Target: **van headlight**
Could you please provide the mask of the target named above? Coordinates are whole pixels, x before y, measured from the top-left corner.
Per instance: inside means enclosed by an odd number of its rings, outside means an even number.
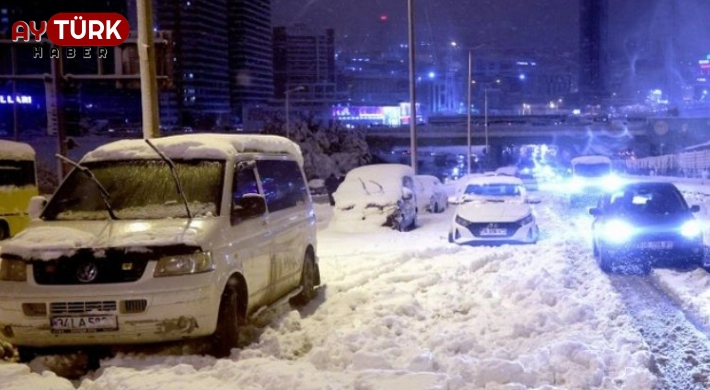
[[[195,274],[213,271],[215,268],[210,252],[198,252],[191,254],[185,255],[167,256],[160,258],[156,267],[154,274],[155,277]]]
[[[569,185],[569,190],[572,192],[579,192],[583,190],[585,186],[585,185],[584,181],[580,178],[578,177],[574,177],[570,180]]]
[[[610,192],[616,191],[617,190],[624,184],[621,178],[615,175],[611,174],[606,177],[604,181],[604,185],[606,190]]]
[[[691,220],[684,223],[681,227],[680,231],[683,236],[687,238],[694,238],[700,235],[702,231],[700,224],[695,220]]]
[[[7,281],[17,281],[21,282],[27,280],[27,262],[20,260],[16,260],[0,259],[0,280]]]

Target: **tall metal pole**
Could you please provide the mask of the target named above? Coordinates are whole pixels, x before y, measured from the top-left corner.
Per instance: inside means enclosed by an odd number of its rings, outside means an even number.
[[[468,75],[467,79],[468,83],[467,90],[467,166],[467,173],[471,175],[471,155],[472,151],[471,138],[471,103],[472,95],[471,97],[472,81],[472,56],[470,48],[468,54]]]
[[[485,146],[486,158],[485,156],[486,165],[486,169],[490,169],[489,143],[488,120],[488,88],[484,88],[484,126]]]
[[[142,121],[143,135],[146,139],[159,137],[158,90],[156,72],[156,63],[154,41],[153,20],[151,6],[151,0],[136,0],[137,4],[138,38],[137,48],[139,56],[141,92],[142,110]]]
[[[12,80],[12,95],[14,103],[12,108],[13,110],[13,129],[14,137],[15,141],[19,141],[18,117],[17,108],[17,95],[16,88],[17,80]],[[14,77],[17,73],[16,52],[14,45],[11,45],[11,60],[12,74]]]
[[[408,0],[408,14],[409,58],[410,94],[410,145],[411,165],[415,173],[418,173],[417,143],[417,130],[416,89],[415,58],[415,47],[414,24],[414,9],[413,0]]]
[[[289,107],[289,95],[290,91],[286,90],[288,91],[285,91],[285,124],[286,128],[285,135],[286,133],[286,138],[290,139],[290,123],[289,116],[290,118]]]
[[[51,86],[53,103],[48,102],[48,116],[55,118],[55,123],[59,154],[66,157],[68,154],[68,150],[66,140],[66,136],[64,116],[64,74],[62,56],[62,48],[58,46],[59,56],[51,59]],[[58,162],[58,176],[60,183],[71,168],[64,160]]]

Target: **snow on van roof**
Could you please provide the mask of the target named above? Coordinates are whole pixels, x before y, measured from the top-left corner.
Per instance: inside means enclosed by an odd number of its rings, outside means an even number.
[[[0,140],[0,160],[9,160],[32,161],[35,159],[35,152],[33,148],[29,145],[25,143],[18,142],[6,140]]]
[[[226,159],[229,155],[245,152],[262,152],[285,153],[292,155],[303,166],[303,159],[299,145],[282,136],[268,135],[225,134],[201,133],[180,135],[151,139],[151,142],[171,159]],[[154,159],[159,157],[143,138],[117,141],[103,145],[86,154],[82,160],[82,163],[99,161],[135,159]]]
[[[611,160],[609,157],[600,155],[591,155],[587,156],[580,156],[574,158],[570,161],[572,165],[581,164],[611,164]]]

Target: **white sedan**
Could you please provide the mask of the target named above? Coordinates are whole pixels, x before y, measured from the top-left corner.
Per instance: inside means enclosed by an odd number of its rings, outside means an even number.
[[[425,210],[434,213],[440,213],[445,211],[448,206],[448,196],[441,181],[436,176],[426,175],[415,175],[415,186],[418,205],[419,210]]]
[[[529,197],[523,183],[519,178],[502,176],[482,176],[468,179],[459,189],[451,201],[458,205],[453,217],[451,229],[448,236],[450,242],[459,244],[516,242],[521,243],[537,243],[540,234],[536,219],[530,204],[541,202]]]

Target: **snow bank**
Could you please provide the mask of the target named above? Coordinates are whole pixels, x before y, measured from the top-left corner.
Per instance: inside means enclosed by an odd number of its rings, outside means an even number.
[[[303,166],[303,159],[300,148],[297,144],[283,137],[267,135],[206,134],[188,134],[152,139],[151,142],[171,159],[224,159],[236,153],[247,152],[270,152],[289,153]],[[129,140],[122,140],[103,145],[85,155],[81,162],[89,162],[109,160],[136,159],[154,159],[159,157],[155,151],[142,139],[133,139]]]
[[[12,141],[0,139],[0,160],[8,160],[31,161],[35,159],[35,151],[29,144]]]

